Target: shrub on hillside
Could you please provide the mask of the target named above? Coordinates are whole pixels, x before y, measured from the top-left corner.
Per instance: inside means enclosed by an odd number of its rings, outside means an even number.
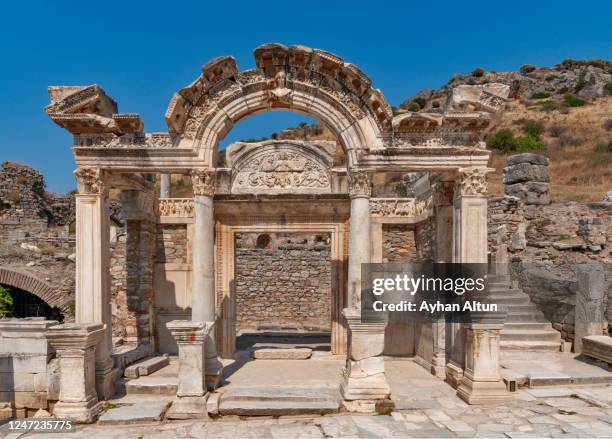
[[[531,64],[526,64],[522,66],[521,65],[520,72],[524,74],[530,73],[536,70],[536,66],[535,66]]]
[[[421,110],[421,108],[419,104],[413,101],[408,105],[407,110],[413,112],[417,112]]]
[[[490,149],[495,149],[504,152],[513,151],[513,145],[514,137],[511,131],[507,129],[503,129],[498,131],[490,137],[487,141],[487,147]]]
[[[0,318],[5,317],[9,317],[12,315],[14,302],[13,298],[10,293],[10,290],[0,285]]]
[[[524,133],[538,139],[541,134],[546,130],[543,123],[539,121],[529,119],[531,120],[526,120],[523,124],[522,129]]]
[[[551,111],[560,109],[560,105],[557,101],[551,100],[547,100],[540,103],[540,108],[545,111]]]
[[[586,101],[573,94],[568,92],[564,94],[564,104],[568,107],[580,107],[585,105]]]
[[[605,92],[610,93],[612,94],[612,82],[609,82],[605,84],[604,87],[603,86]]]
[[[550,93],[542,91],[538,91],[538,92],[533,93],[531,97],[533,99],[545,99],[550,97],[551,95]]]
[[[611,140],[606,143],[602,143],[597,145],[595,149],[596,152],[601,153],[612,153],[612,140]]]
[[[546,149],[546,144],[542,141],[530,135],[522,135],[514,138],[513,143],[514,151],[520,152],[537,151]]]
[[[472,71],[471,76],[476,77],[483,77],[485,73],[485,70],[482,68],[479,67]]]
[[[571,134],[564,133],[559,136],[558,141],[558,145],[562,148],[566,147],[567,146],[576,146],[581,145],[584,141],[584,139],[571,135]]]
[[[553,124],[548,128],[548,132],[550,136],[554,137],[558,137],[560,136],[567,130],[567,126],[559,124]]]
[[[612,129],[612,119],[606,119],[608,120],[604,121],[603,127],[608,131],[611,131]]]
[[[587,82],[586,79],[586,71],[582,70],[579,75],[575,86],[574,91],[576,93],[583,89]]]

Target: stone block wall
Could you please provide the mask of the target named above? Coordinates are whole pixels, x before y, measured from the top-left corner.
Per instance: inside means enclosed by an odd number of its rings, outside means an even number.
[[[525,202],[525,204],[545,205],[550,203],[549,190],[549,173],[548,169],[549,161],[547,157],[535,154],[528,153],[518,154],[508,157],[507,166],[503,169],[502,180],[505,186],[505,194],[517,197]]]
[[[235,265],[235,284],[237,332],[244,332],[261,330],[300,331],[329,331],[331,327],[331,276],[332,266],[329,234],[265,234],[243,233],[236,236]]]
[[[156,235],[156,243],[155,262],[160,263],[188,263],[187,242],[188,241],[186,224],[165,224],[157,226]]]
[[[383,263],[392,263],[396,264],[409,263],[432,259],[433,257],[434,231],[435,233],[434,222],[431,218],[415,225],[413,224],[383,224],[383,240],[382,244],[383,248]]]

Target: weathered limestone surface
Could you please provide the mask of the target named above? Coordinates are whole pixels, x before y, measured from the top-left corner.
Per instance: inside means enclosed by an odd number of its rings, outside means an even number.
[[[574,352],[582,352],[582,339],[586,336],[601,334],[604,318],[604,300],[606,292],[605,272],[603,267],[593,264],[576,265],[577,288],[576,295],[576,303],[574,329],[575,329]]]
[[[94,351],[95,347],[105,335],[105,330],[103,324],[64,324],[51,327],[47,333],[48,342],[55,348],[60,365],[60,386],[59,401],[54,407],[53,412],[56,417],[73,419],[79,423],[90,423],[96,420],[102,409],[96,393],[96,375]]]
[[[550,204],[549,191],[549,176],[548,167],[549,161],[546,157],[530,153],[512,155],[508,159],[507,166],[503,169],[502,180],[505,185],[505,191],[507,195],[514,196],[522,200],[528,205]]]
[[[604,335],[590,335],[582,338],[582,354],[612,364],[612,337]]]
[[[254,359],[271,360],[305,360],[311,357],[312,353],[312,349],[308,348],[260,348],[253,351],[252,355]]]

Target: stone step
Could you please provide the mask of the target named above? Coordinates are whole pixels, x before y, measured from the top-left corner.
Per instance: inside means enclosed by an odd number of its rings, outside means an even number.
[[[500,340],[505,341],[552,341],[560,343],[560,332],[553,330],[527,330],[507,329],[503,328],[500,333]]]
[[[137,362],[127,367],[124,372],[124,376],[127,378],[137,378],[140,376],[147,376],[155,372],[168,365],[169,365],[169,358],[167,354],[163,356],[150,357]]]
[[[97,424],[104,425],[110,425],[117,424],[124,425],[137,423],[158,422],[162,420],[171,402],[170,400],[153,402],[149,401],[132,404],[122,405],[108,410],[101,415]]]
[[[512,306],[523,305],[530,303],[528,297],[515,296],[503,297],[498,297],[492,296],[490,299],[492,303],[495,303],[501,305],[508,305]]]
[[[176,395],[178,384],[178,376],[144,376],[118,384],[125,386],[125,393],[130,394],[162,395]]]
[[[338,412],[341,404],[339,392],[336,388],[311,386],[306,387],[284,386],[250,387],[230,387],[221,392],[219,407],[219,412],[223,415],[248,415],[252,416],[263,415],[321,414]]]
[[[520,330],[527,330],[525,329],[534,330],[552,330],[552,326],[550,322],[505,322],[503,329]]]
[[[607,364],[612,364],[612,337],[601,335],[593,335],[582,338],[582,354],[609,363]]]
[[[492,295],[496,295],[515,294],[520,294],[529,297],[522,289],[508,288],[499,289],[495,288],[497,289],[489,289],[489,294]]]
[[[530,313],[536,315],[540,315],[541,313],[539,309],[534,304],[530,302],[526,304],[525,303],[519,304],[512,304],[507,306],[507,314],[525,314]]]
[[[511,275],[489,274],[488,273],[487,278],[489,282],[502,283],[510,283],[511,281]]]
[[[560,351],[560,342],[550,341],[512,341],[500,340],[500,348],[503,350],[512,350],[517,351],[521,350],[526,351],[552,351],[556,352]]]
[[[508,311],[506,317],[506,322],[520,322],[541,323],[548,323],[541,313],[525,312],[518,312]]]

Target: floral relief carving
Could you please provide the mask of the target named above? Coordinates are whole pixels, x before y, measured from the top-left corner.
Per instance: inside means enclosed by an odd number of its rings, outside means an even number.
[[[349,189],[349,195],[352,197],[371,197],[371,180],[370,176],[367,172],[361,171],[350,171],[348,175]]]
[[[194,201],[190,198],[161,198],[158,203],[158,215],[165,217],[174,217],[189,218],[194,216]]]
[[[238,192],[242,189],[310,189],[320,191],[328,191],[332,188],[328,172],[325,166],[313,158],[296,151],[278,150],[260,153],[249,158],[246,164],[239,169],[233,181],[232,190]]]
[[[459,170],[459,173],[455,183],[455,196],[461,195],[462,196],[485,196],[487,192],[486,174],[487,170],[484,168],[472,167],[474,168],[463,168]]]
[[[191,174],[192,186],[194,195],[201,195],[212,196],[214,192],[215,174],[213,170],[209,169],[192,169]]]
[[[372,198],[370,201],[370,215],[376,217],[400,217],[405,218],[418,217],[426,213],[431,207],[431,198],[419,200],[411,198],[410,199],[392,198]]]
[[[79,167],[74,172],[77,182],[79,194],[95,194],[104,195],[107,190],[105,179],[104,171],[99,168],[89,167]]]

